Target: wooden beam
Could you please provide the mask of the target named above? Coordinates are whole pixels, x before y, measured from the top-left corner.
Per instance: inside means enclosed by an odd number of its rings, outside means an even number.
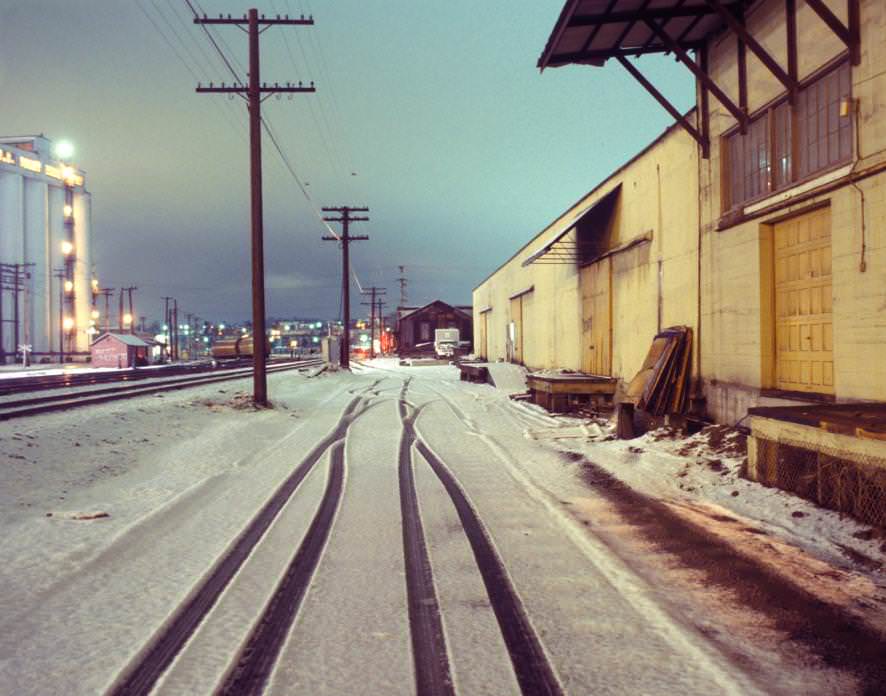
[[[848,0],[848,20],[850,60],[852,65],[859,65],[861,61],[860,18],[860,11],[859,0]]]
[[[794,82],[798,82],[798,55],[797,32],[796,0],[785,0],[785,12],[786,28],[787,50],[788,74]],[[792,106],[795,105],[797,93],[795,89],[789,93],[789,100]],[[794,132],[792,123],[792,133]]]
[[[593,31],[589,35],[582,47],[582,52],[587,51],[590,47],[602,27],[602,23],[594,27]],[[611,0],[606,8],[605,13],[609,14],[618,2],[618,0]]]
[[[707,88],[702,83],[700,98],[700,118],[702,133],[702,159],[710,159],[710,121],[709,94]],[[701,70],[707,75],[709,72],[709,56],[706,44],[699,51],[699,57]]]
[[[737,59],[738,75],[739,97],[739,106],[747,115],[748,111],[747,65],[746,45],[740,34],[736,36],[737,44]]]
[[[551,55],[547,63],[548,66],[552,66],[569,63],[576,63],[598,61],[602,62],[610,58],[616,58],[620,56],[636,56],[651,53],[667,53],[672,51],[669,48],[662,46],[645,49],[640,47],[625,49],[609,49],[591,50],[578,52],[555,54]],[[698,48],[696,45],[690,48]]]
[[[655,8],[613,12],[608,9],[601,14],[575,15],[568,22],[568,27],[596,26],[600,24],[609,24],[625,22],[633,22],[645,19],[668,19],[704,16],[712,14],[714,10],[701,6],[685,8],[681,5],[668,8]]]
[[[692,22],[690,22],[689,27],[693,27],[710,12],[706,12],[705,14],[696,15]],[[649,38],[643,45],[644,49],[649,48],[654,41],[656,37],[654,33],[651,33]],[[674,9],[680,9],[685,4],[686,0],[678,0],[676,6],[675,4]],[[670,19],[665,19],[660,25],[663,29],[669,23]]]
[[[626,26],[617,39],[611,46],[613,48],[621,48],[621,45],[627,36],[635,26],[641,15],[645,14],[646,9],[652,0],[644,0],[641,4],[634,12],[634,19],[628,22]]]
[[[618,61],[659,103],[698,143],[704,150],[707,144],[701,134],[669,100],[660,92],[654,86],[628,59],[622,56],[617,56]]]
[[[654,22],[646,20],[647,25],[653,30],[663,43],[695,76],[720,102],[733,116],[741,126],[746,127],[748,120],[747,116],[703,70],[697,65],[683,48]]]
[[[738,36],[755,55],[789,91],[795,92],[797,88],[797,81],[791,79],[778,63],[754,37],[748,33],[744,25],[718,0],[704,0],[707,4],[717,12],[729,28],[738,35]]]
[[[850,43],[850,35],[849,30],[830,9],[826,6],[822,0],[806,0],[807,4],[820,18],[848,47]]]

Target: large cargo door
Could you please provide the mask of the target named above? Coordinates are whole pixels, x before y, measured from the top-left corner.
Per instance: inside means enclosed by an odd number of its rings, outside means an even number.
[[[582,369],[585,373],[610,376],[612,367],[611,352],[611,258],[607,258],[581,269],[582,317],[582,340],[583,346]]]
[[[834,394],[833,355],[832,291],[830,208],[823,208],[810,213],[776,224],[774,232],[775,344],[775,371],[777,388],[782,390],[828,394]]]
[[[478,328],[478,334],[475,342],[474,351],[477,356],[488,360],[487,334],[488,324],[487,325],[488,312],[484,312],[479,315]]]
[[[522,303],[523,295],[511,299],[510,312],[512,327],[512,362],[523,364],[523,318]]]

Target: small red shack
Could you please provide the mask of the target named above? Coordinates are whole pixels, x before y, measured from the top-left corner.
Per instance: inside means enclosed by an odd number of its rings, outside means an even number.
[[[102,367],[123,368],[146,365],[148,361],[149,346],[146,342],[136,336],[127,334],[105,333],[95,340],[91,346],[91,364],[95,367]]]

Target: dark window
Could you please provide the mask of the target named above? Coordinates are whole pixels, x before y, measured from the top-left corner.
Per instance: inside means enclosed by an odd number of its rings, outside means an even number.
[[[799,176],[802,177],[851,159],[852,151],[851,132],[852,120],[849,115],[841,115],[841,104],[850,96],[851,90],[849,65],[845,62],[841,67],[831,72],[802,91],[799,96],[797,112],[799,161]]]
[[[846,61],[800,90],[793,110],[786,99],[767,109],[751,121],[745,135],[736,131],[724,137],[726,164],[723,191],[727,209],[787,187],[818,172],[851,160],[852,154],[852,120],[848,106],[851,95],[850,65]]]

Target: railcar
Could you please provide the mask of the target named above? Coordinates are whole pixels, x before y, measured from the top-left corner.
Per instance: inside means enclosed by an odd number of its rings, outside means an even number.
[[[243,335],[235,337],[228,337],[217,339],[213,344],[211,350],[211,357],[216,361],[243,359],[251,359],[254,354],[254,343],[251,335]],[[265,356],[270,355],[270,342],[266,342]]]

